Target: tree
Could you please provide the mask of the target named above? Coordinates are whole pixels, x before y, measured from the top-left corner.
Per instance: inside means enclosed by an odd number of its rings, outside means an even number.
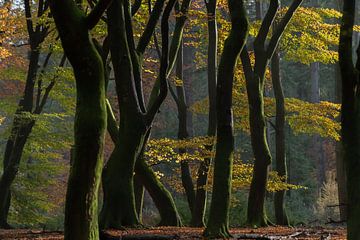
[[[268,173],[268,167],[271,162],[271,157],[266,138],[266,125],[264,113],[264,99],[263,95],[264,89],[264,84],[266,68],[274,53],[281,37],[286,27],[296,10],[301,4],[302,0],[294,0],[293,2],[275,30],[269,42],[268,46],[265,46],[266,39],[278,11],[280,1],[272,0],[268,10],[262,22],[259,32],[256,37],[254,43],[255,64],[253,68],[246,46],[241,54],[241,57],[245,75],[246,85],[249,104],[249,115],[251,142],[255,158],[254,173],[250,190],[248,204],[248,224],[252,226],[262,226],[267,225],[267,219],[264,207],[266,184]]]
[[[275,98],[276,106],[275,134],[276,148],[276,170],[283,179],[282,179],[285,183],[287,180],[286,151],[285,144],[285,99],[281,80],[280,67],[280,55],[278,51],[276,51],[273,56],[271,62],[272,81]],[[276,221],[276,224],[281,225],[289,225],[289,222],[285,207],[284,199],[285,195],[285,191],[279,191],[274,193],[274,205]]]
[[[103,156],[104,136],[106,128],[106,117],[104,65],[100,55],[89,33],[90,30],[97,24],[110,2],[109,0],[99,1],[92,11],[87,15],[79,8],[73,0],[49,0],[50,7],[62,44],[65,53],[73,67],[76,83],[77,99],[74,130],[75,134],[75,141],[74,148],[72,152],[72,160],[66,197],[65,216],[64,231],[65,239],[75,239],[79,240],[84,239],[99,239],[98,218],[98,191],[103,161]]]
[[[217,32],[216,9],[217,0],[210,0],[205,2],[207,12],[208,42],[208,57],[207,64],[208,86],[209,103],[208,124],[208,131],[207,133],[209,137],[214,137],[216,134],[216,96],[217,74],[217,45],[218,39]],[[208,158],[201,162],[197,174],[197,180],[195,200],[194,210],[192,218],[192,225],[197,227],[201,227],[205,225],[204,217],[205,215],[207,197],[206,188],[211,161],[212,159]],[[213,143],[207,147],[211,150],[213,147]]]
[[[190,1],[183,1],[181,8],[183,15],[179,24],[176,24],[173,39],[169,50],[168,41],[168,20],[175,1],[170,1],[166,6],[161,21],[162,43],[162,50],[159,76],[155,84],[148,106],[146,108],[143,96],[142,79],[142,62],[146,48],[149,43],[163,8],[165,0],[158,0],[155,5],[145,29],[136,46],[132,27],[129,1],[115,1],[108,10],[108,27],[110,42],[110,50],[114,67],[116,87],[120,110],[120,125],[116,144],[113,152],[103,171],[104,202],[101,213],[101,228],[119,228],[123,226],[134,226],[139,224],[138,218],[135,207],[133,180],[133,172],[141,172],[153,178],[144,186],[156,183],[150,193],[162,193],[163,199],[172,200],[155,179],[154,175],[143,160],[141,153],[148,140],[154,119],[160,107],[167,95],[168,89],[167,78],[173,67],[177,54]],[[172,208],[171,215],[166,214],[169,225],[177,225],[182,224],[173,203],[169,202]],[[163,225],[167,219],[162,219]]]
[[[32,9],[32,3],[28,0],[24,0],[24,8],[26,20],[26,24],[29,41],[30,49],[28,70],[24,90],[23,95],[18,104],[13,121],[10,135],[7,141],[6,147],[3,160],[3,166],[4,170],[0,180],[0,228],[11,228],[7,221],[11,200],[11,186],[18,172],[20,163],[25,145],[29,137],[36,122],[31,115],[36,115],[41,114],[46,103],[50,92],[56,82],[51,83],[43,94],[41,90],[35,92],[35,85],[38,80],[38,85],[39,89],[43,88],[41,79],[38,79],[38,68],[40,55],[40,48],[45,39],[48,35],[49,31],[49,26],[39,19],[45,16],[49,5],[42,1],[38,1],[36,14],[38,22],[33,20],[34,9]],[[44,63],[45,68],[53,52],[49,51]],[[36,102],[33,101],[36,97]]]
[[[210,209],[210,213],[207,226],[204,232],[205,236],[210,238],[225,237],[230,237],[229,228],[229,212],[231,189],[232,170],[234,146],[233,125],[232,98],[234,71],[238,57],[244,46],[248,35],[248,22],[243,1],[229,0],[228,5],[231,18],[231,30],[229,35],[225,42],[223,51],[218,70],[216,97],[217,131],[216,153],[214,161],[214,180],[213,191]]]
[[[360,117],[359,106],[360,101],[358,89],[359,89],[359,79],[358,72],[360,69],[360,63],[359,59],[360,53],[360,46],[357,50],[357,55],[358,59],[355,66],[353,59],[353,50],[352,46],[354,21],[355,17],[355,0],[351,0],[343,2],[343,16],[341,22],[339,48],[339,60],[342,82],[342,96],[341,119],[341,124],[342,128],[341,132],[343,153],[343,157],[346,168],[347,184],[347,193],[348,197],[347,208],[347,239],[353,240],[360,238],[360,223],[358,217],[360,213],[359,201],[360,199],[360,191],[358,182],[360,181],[359,169],[360,149],[359,121]]]

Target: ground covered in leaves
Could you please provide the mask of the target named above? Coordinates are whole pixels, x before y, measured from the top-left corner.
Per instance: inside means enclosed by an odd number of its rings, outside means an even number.
[[[346,229],[342,227],[326,228],[321,227],[303,228],[267,227],[269,228],[248,229],[250,228],[240,228],[232,229],[231,233],[235,239],[253,239],[276,240],[288,239],[309,240],[335,240],[346,239]],[[192,228],[184,227],[180,228],[170,227],[160,227],[156,228],[139,229],[113,230],[106,231],[102,236],[102,240],[153,240],[188,239],[203,239],[202,234],[203,229],[199,228]],[[53,232],[37,230],[0,230],[0,240],[7,240],[19,239],[23,240],[63,240],[62,232]]]

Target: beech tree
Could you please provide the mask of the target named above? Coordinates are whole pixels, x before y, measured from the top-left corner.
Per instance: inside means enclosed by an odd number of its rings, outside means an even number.
[[[55,80],[46,87],[44,87],[42,82],[38,75],[39,69],[41,49],[41,45],[45,40],[49,33],[49,26],[39,19],[45,16],[49,4],[45,1],[38,1],[34,8],[30,0],[24,0],[24,9],[26,20],[26,26],[28,37],[28,43],[30,47],[29,56],[29,61],[27,75],[23,94],[18,104],[14,117],[9,137],[6,144],[3,161],[3,173],[0,179],[0,228],[11,228],[7,221],[11,200],[11,186],[18,172],[20,163],[25,146],[36,122],[35,118],[31,117],[32,114],[36,115],[41,114],[48,99],[49,93],[54,88]],[[53,53],[50,50],[43,64],[43,69],[46,68]],[[38,88],[36,92],[36,82]],[[43,93],[42,88],[46,88]]]
[[[115,76],[116,87],[120,110],[120,124],[115,148],[103,171],[104,202],[101,213],[101,228],[119,228],[123,226],[134,226],[140,223],[136,212],[133,179],[133,172],[139,173],[142,183],[148,190],[160,211],[161,217],[161,225],[180,225],[181,221],[171,197],[162,184],[157,180],[155,175],[143,159],[142,153],[150,135],[152,124],[157,113],[168,92],[168,86],[167,79],[175,63],[181,40],[187,12],[190,4],[189,0],[183,1],[180,7],[181,15],[175,25],[173,37],[169,47],[168,40],[168,19],[176,1],[170,1],[166,6],[162,16],[161,26],[162,36],[162,50],[159,76],[156,81],[147,106],[144,101],[142,83],[142,62],[145,51],[149,43],[165,3],[165,0],[158,0],[155,4],[143,33],[135,45],[129,1],[119,2],[115,1],[108,10],[108,28],[110,43],[110,49]]]
[[[64,232],[65,239],[75,239],[80,240],[99,239],[98,216],[98,191],[103,163],[103,155],[104,137],[107,121],[104,70],[104,65],[101,57],[91,37],[89,32],[97,24],[106,8],[110,4],[110,0],[101,0],[87,16],[73,0],[50,0],[49,2],[51,11],[61,40],[64,51],[73,68],[76,81],[76,88],[77,98],[74,129],[75,135],[75,142],[72,154],[72,160],[66,197]]]
[[[339,62],[342,81],[342,96],[341,119],[341,124],[342,128],[341,132],[342,142],[343,158],[345,165],[347,180],[347,194],[348,198],[347,205],[347,239],[351,240],[360,239],[360,223],[359,219],[360,209],[359,205],[360,197],[360,191],[358,182],[360,181],[360,177],[359,173],[360,169],[359,161],[360,157],[360,148],[359,121],[360,117],[359,106],[360,101],[359,92],[359,76],[358,72],[360,69],[360,46],[358,46],[357,53],[357,62],[354,64],[353,57],[353,30],[355,18],[355,0],[351,0],[343,2],[343,13],[340,30],[339,55]]]
[[[244,46],[248,35],[248,22],[245,7],[243,1],[233,0],[229,0],[228,4],[231,20],[231,30],[229,35],[225,42],[223,51],[219,65],[217,78],[218,80],[216,94],[217,136],[216,149],[216,153],[214,161],[214,178],[213,191],[208,222],[204,235],[211,238],[222,237],[226,238],[230,236],[229,229],[229,213],[231,190],[232,171],[234,146],[233,125],[232,100],[233,81],[235,68],[238,57]]]
[[[216,10],[217,0],[210,0],[205,2],[207,13],[208,44],[207,72],[208,82],[209,105],[208,107],[209,111],[208,116],[208,128],[207,133],[209,137],[214,137],[216,134],[216,96],[217,74],[217,54],[218,40],[217,31]],[[211,158],[206,158],[202,163],[201,161],[197,174],[196,191],[195,198],[195,202],[192,219],[192,225],[197,227],[201,227],[205,225],[205,220],[204,220],[206,208],[207,195],[206,188],[211,161]],[[209,145],[208,148],[209,150],[213,148],[213,145]]]
[[[247,220],[249,225],[254,226],[265,226],[268,222],[264,208],[266,185],[268,174],[268,167],[271,162],[271,156],[266,138],[266,124],[264,112],[264,82],[266,69],[279,43],[279,41],[285,29],[297,8],[301,5],[302,0],[294,0],[284,16],[279,23],[273,33],[268,44],[266,44],[266,39],[268,35],[279,8],[279,0],[271,0],[268,10],[263,20],[259,31],[255,39],[254,44],[255,64],[253,68],[247,48],[245,47],[241,54],[242,63],[244,71],[249,105],[249,117],[251,141],[253,152],[255,157],[254,172],[249,195]]]

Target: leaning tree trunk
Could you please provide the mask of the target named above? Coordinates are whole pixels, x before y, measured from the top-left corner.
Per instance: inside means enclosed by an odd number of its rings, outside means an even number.
[[[285,106],[284,101],[285,101],[281,79],[280,70],[280,56],[278,52],[275,52],[272,59],[271,69],[272,73],[272,81],[273,87],[276,103],[276,130],[275,128],[276,136],[276,171],[278,172],[279,176],[283,178],[282,181],[286,182],[287,180],[286,152],[285,143]],[[275,192],[274,201],[276,224],[281,225],[289,225],[288,217],[286,212],[284,199],[286,190]]]
[[[355,13],[355,0],[349,0],[344,2],[343,9],[343,14],[340,31],[339,54],[339,61],[342,80],[342,95],[341,122],[342,130],[341,130],[343,153],[344,162],[346,167],[348,204],[347,219],[347,239],[352,240],[360,239],[360,223],[359,219],[360,213],[360,184],[359,186],[360,178],[360,123],[360,110],[359,77],[358,72],[360,69],[360,44],[357,51],[358,59],[356,65],[354,65],[353,58],[352,44]]]
[[[217,67],[217,34],[216,11],[216,0],[208,0],[210,1],[205,1],[207,10],[208,22],[208,67],[207,71],[208,77],[208,85],[209,105],[208,128],[207,135],[210,137],[214,137],[216,134],[216,95],[217,75],[216,71]],[[201,227],[205,226],[205,213],[206,209],[207,193],[206,188],[208,181],[208,175],[211,162],[211,158],[206,158],[202,163],[201,161],[197,174],[197,178],[196,189],[195,202],[192,221],[191,225],[195,227]],[[213,149],[213,144],[207,148],[211,150]]]
[[[91,13],[86,17],[73,0],[51,0],[50,5],[51,11],[54,18],[65,53],[73,67],[76,81],[76,86],[77,98],[74,128],[75,136],[75,142],[66,197],[64,230],[65,240],[75,239],[78,240],[95,240],[99,239],[98,219],[98,191],[103,161],[103,149],[106,124],[105,83],[103,62],[89,34],[89,30],[95,26],[103,12],[108,5],[108,1],[100,1]]]
[[[243,1],[229,0],[228,4],[231,17],[231,21],[232,27],[229,35],[224,44],[224,48],[219,66],[218,75],[216,106],[217,120],[217,134],[216,153],[214,163],[214,181],[212,198],[208,223],[204,233],[205,237],[215,238],[220,237],[225,238],[230,237],[229,228],[229,212],[231,192],[232,169],[234,145],[233,127],[232,96],[234,74],[234,70],[239,55],[246,41],[248,32],[248,22]]]

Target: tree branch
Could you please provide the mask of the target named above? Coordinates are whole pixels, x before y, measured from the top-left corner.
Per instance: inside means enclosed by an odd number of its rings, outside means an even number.
[[[94,28],[100,20],[103,14],[110,4],[111,4],[112,0],[99,0],[99,1],[95,6],[90,13],[86,18],[87,24],[88,29],[90,30]]]
[[[157,0],[155,3],[153,10],[152,10],[148,21],[144,31],[140,38],[136,49],[139,54],[144,54],[145,50],[149,43],[153,34],[158,21],[162,12],[162,10],[164,6],[165,0]]]
[[[30,0],[24,0],[25,13],[27,28],[29,34],[30,40],[30,42],[32,42],[31,39],[34,32],[33,25],[31,10],[30,4]]]
[[[279,43],[279,41],[282,35],[291,19],[293,15],[297,9],[301,4],[303,0],[294,0],[288,10],[285,15],[277,26],[274,32],[267,49],[267,58],[270,59],[274,53]]]
[[[265,44],[266,38],[270,30],[272,24],[275,18],[277,12],[280,5],[279,0],[271,0],[270,3],[268,10],[263,20],[258,34],[254,42],[254,49],[256,50],[260,49],[264,51],[265,51]]]
[[[169,65],[169,20],[170,14],[173,8],[175,3],[178,0],[170,0],[166,6],[162,17],[161,26],[162,48],[162,55],[161,59],[159,79],[160,79],[160,91],[157,97],[154,102],[149,109],[146,115],[146,124],[151,125],[161,105],[167,96],[168,90],[167,73]]]
[[[246,79],[251,79],[252,77],[253,72],[253,68],[251,64],[251,62],[247,48],[247,47],[248,46],[244,45],[243,49],[240,55],[245,76]]]
[[[52,80],[45,90],[45,92],[40,104],[39,105],[35,110],[34,113],[36,114],[40,114],[42,112],[45,105],[46,104],[51,91],[55,85],[56,81],[58,77],[58,75],[55,75]],[[59,67],[64,67],[66,59],[65,53],[60,62]]]
[[[142,0],[135,0],[134,4],[131,6],[131,15],[133,16],[137,13],[141,6]]]

